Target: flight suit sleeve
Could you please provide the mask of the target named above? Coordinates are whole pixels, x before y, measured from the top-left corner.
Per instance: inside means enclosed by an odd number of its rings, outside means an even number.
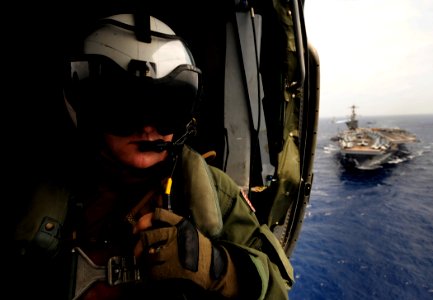
[[[249,292],[248,299],[288,299],[288,294],[294,282],[293,269],[290,262],[285,253],[283,248],[267,225],[261,225],[258,220],[250,203],[231,178],[220,170],[213,168],[212,170],[219,197],[220,204],[224,226],[222,232],[218,239],[226,248],[229,252],[236,267],[241,283],[241,290]]]

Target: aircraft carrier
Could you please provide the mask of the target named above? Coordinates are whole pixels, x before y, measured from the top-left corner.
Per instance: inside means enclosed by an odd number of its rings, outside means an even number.
[[[403,158],[410,154],[405,144],[418,142],[417,136],[403,129],[393,128],[375,128],[359,127],[354,104],[351,108],[352,112],[350,119],[346,121],[347,129],[339,133],[331,139],[338,143],[341,162],[345,167],[361,169],[375,169],[395,159]]]

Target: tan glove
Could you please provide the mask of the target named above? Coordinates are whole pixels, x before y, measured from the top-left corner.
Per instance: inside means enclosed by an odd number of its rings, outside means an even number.
[[[190,221],[165,209],[157,208],[154,213],[152,219],[152,227],[141,232],[141,244],[136,246],[136,256],[138,247],[141,253],[138,258],[143,275],[153,280],[178,279],[184,279],[189,280],[200,286],[206,290],[215,291],[226,297],[235,297],[238,293],[238,285],[236,271],[229,254],[225,248],[219,245],[213,245],[210,240],[197,230]]]

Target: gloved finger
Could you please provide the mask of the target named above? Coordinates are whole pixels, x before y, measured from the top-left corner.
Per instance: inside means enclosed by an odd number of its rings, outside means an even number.
[[[160,208],[156,208],[152,220],[155,222],[163,222],[167,223],[171,225],[175,225],[179,223],[179,222],[184,218],[180,216],[165,209]]]
[[[136,243],[136,244],[134,248],[134,256],[137,258],[144,256],[142,255],[149,256],[147,257],[153,256],[153,260],[161,260],[163,259],[160,254],[161,254],[161,250],[165,250],[168,246],[165,241],[166,240],[151,244],[153,245],[151,246],[145,246],[143,242],[143,238]],[[163,256],[166,257],[166,255]]]
[[[133,229],[133,234],[135,234],[139,232],[147,229],[151,227],[152,225],[152,223],[153,213],[148,213],[144,215],[140,217],[140,218],[134,226]]]
[[[142,251],[146,252],[146,254],[152,254],[156,248],[158,250],[170,247],[177,243],[177,228],[173,226],[174,227],[167,227],[155,229],[148,230],[141,232],[141,237]],[[177,248],[176,245],[173,246]]]

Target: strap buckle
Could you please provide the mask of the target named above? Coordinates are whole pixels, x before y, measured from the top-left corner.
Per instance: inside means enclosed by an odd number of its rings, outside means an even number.
[[[137,282],[141,281],[140,273],[136,263],[136,258],[133,256],[114,256],[109,259],[107,266],[107,280],[110,285],[113,286],[120,284],[131,282]]]
[[[94,283],[98,281],[102,282],[106,281],[109,285],[113,286],[125,283],[134,282],[141,282],[140,273],[136,264],[136,260],[134,256],[115,256],[110,258],[106,266],[96,265],[84,252],[81,248],[76,247],[72,250],[73,254],[73,271],[75,278],[75,282],[71,287],[69,299],[76,300],[80,298]]]

